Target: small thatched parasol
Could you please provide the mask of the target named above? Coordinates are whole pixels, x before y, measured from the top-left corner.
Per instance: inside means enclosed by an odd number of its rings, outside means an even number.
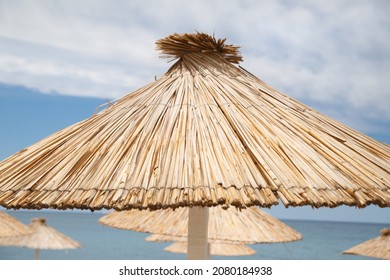
[[[240,244],[233,244],[217,242],[209,243],[209,254],[216,256],[237,256],[252,255],[256,253],[256,251],[248,246]],[[175,242],[163,249],[169,252],[176,253],[180,253],[187,254],[187,242]]]
[[[342,252],[344,254],[350,254],[361,255],[375,258],[386,259],[390,259],[390,228],[385,228],[381,230],[381,235],[373,239],[367,241]]]
[[[7,245],[1,241],[6,237],[9,237],[22,235],[29,234],[30,232],[26,226],[15,218],[11,216],[4,212],[0,212],[0,246],[5,246]]]
[[[31,234],[20,236],[7,238],[8,247],[9,246],[27,247],[35,250],[35,258],[38,259],[39,257],[39,250],[42,249],[59,250],[74,249],[81,248],[81,245],[76,241],[75,241],[47,225],[45,218],[34,218],[28,228]]]
[[[164,56],[177,62],[160,78],[122,98],[94,116],[62,130],[0,162],[0,205],[9,208],[27,208],[32,209],[51,208],[114,209],[118,210],[192,207],[189,216],[189,240],[199,236],[198,243],[189,242],[189,247],[204,247],[200,250],[206,253],[208,207],[223,204],[245,208],[254,205],[270,207],[280,201],[286,206],[334,207],[342,204],[363,207],[374,204],[384,207],[390,206],[390,147],[325,116],[272,88],[244,69],[233,64],[243,61],[236,46],[225,44],[225,39],[218,39],[203,33],[190,34],[175,34],[157,41],[157,47]]]
[[[208,242],[224,242],[240,244],[266,243],[285,242],[295,241],[302,239],[301,234],[282,222],[256,207],[250,207],[241,211],[233,206],[225,210],[221,207],[212,207],[209,212],[208,229]],[[105,215],[99,219],[99,222],[105,225],[117,228],[157,234],[161,234],[159,241],[163,241],[164,236],[166,237],[165,241],[187,241],[179,239],[172,239],[172,237],[187,238],[188,232],[189,208],[180,208],[174,210],[170,209],[150,211],[142,211],[136,210],[113,212]]]
[[[237,256],[252,255],[256,253],[255,250],[247,246],[241,241],[228,241],[208,240],[208,245],[209,255],[228,256]],[[187,254],[188,245],[187,242],[187,237],[181,237],[173,236],[162,234],[153,234],[145,238],[146,241],[153,242],[170,242],[175,241],[174,243],[163,249],[169,252],[176,253],[180,253]]]

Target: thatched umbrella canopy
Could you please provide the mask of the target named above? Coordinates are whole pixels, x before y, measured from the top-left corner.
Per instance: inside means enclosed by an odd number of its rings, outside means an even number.
[[[349,249],[342,252],[344,254],[350,254],[361,255],[375,258],[386,259],[390,260],[390,228],[385,228],[380,231],[381,235],[377,237],[355,246]]]
[[[250,247],[243,244],[247,244],[248,243],[240,241],[212,240],[208,239],[208,245],[209,255],[224,256],[237,256],[252,255],[256,253],[256,251]],[[187,242],[187,237],[181,237],[162,234],[153,234],[145,238],[146,241],[153,242],[169,242],[176,241],[168,246],[163,249],[169,252],[176,253],[180,253],[187,254],[188,245]]]
[[[1,240],[5,237],[17,236],[22,235],[29,234],[30,232],[26,226],[15,218],[0,210],[0,246],[4,246],[3,242],[1,242]]]
[[[284,242],[296,241],[302,239],[301,234],[282,222],[256,207],[250,207],[241,211],[233,206],[225,210],[221,207],[213,207],[209,209],[208,232],[208,242],[218,242],[242,244],[267,243]],[[117,228],[157,234],[148,238],[147,241],[186,241],[188,234],[189,208],[179,208],[174,210],[170,209],[151,211],[142,211],[136,210],[113,212],[105,215],[99,219],[99,222],[105,225]]]
[[[240,244],[233,244],[217,242],[213,242],[209,244],[209,254],[216,256],[236,256],[253,255],[257,252],[248,246]],[[187,242],[175,242],[163,249],[172,253],[178,253],[187,254]]]
[[[6,238],[8,246],[12,246],[25,247],[30,248],[35,250],[35,258],[38,259],[39,257],[39,250],[42,249],[59,250],[74,249],[81,248],[81,245],[76,241],[70,238],[59,232],[53,228],[48,226],[45,218],[34,218],[28,228],[31,233],[27,235],[11,237]]]
[[[9,208],[54,208],[61,209],[74,208],[93,209],[112,208],[119,210],[138,208],[174,208],[184,206],[212,206],[224,204],[242,207],[257,205],[267,207],[277,204],[279,200],[286,206],[311,205],[315,207],[334,207],[342,204],[363,207],[372,203],[384,207],[390,206],[390,146],[374,140],[310,108],[275,90],[244,69],[235,65],[242,60],[237,47],[203,33],[190,34],[175,34],[157,41],[157,47],[164,56],[177,61],[162,77],[122,98],[94,116],[62,130],[2,161],[0,165],[0,205]],[[207,225],[207,208],[194,207],[189,222],[198,219],[197,224]],[[202,241],[208,235],[203,230]]]

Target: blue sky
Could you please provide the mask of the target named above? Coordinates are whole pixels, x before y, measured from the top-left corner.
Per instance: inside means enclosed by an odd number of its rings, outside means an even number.
[[[240,45],[244,60],[242,66],[275,88],[336,119],[385,143],[390,144],[390,20],[388,16],[390,5],[388,1],[228,1],[199,0],[195,1],[72,1],[0,1],[0,99],[1,159],[63,127],[90,116],[98,104],[104,103],[106,99],[118,98],[144,85],[165,72],[171,65],[160,58],[155,49],[154,41],[174,33],[201,31],[227,38],[227,43]],[[279,207],[272,210],[279,217],[301,217],[313,219],[378,221],[390,223],[390,210],[372,207],[362,210],[344,207],[337,209],[284,209]]]

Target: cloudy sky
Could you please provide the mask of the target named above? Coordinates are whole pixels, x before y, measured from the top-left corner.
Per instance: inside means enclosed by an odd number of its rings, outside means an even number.
[[[390,3],[386,1],[344,1],[340,0],[318,1],[200,0],[190,1],[167,0],[115,1],[62,1],[24,0],[6,1],[2,0],[0,6],[0,82],[22,85],[35,88],[43,92],[57,92],[63,94],[115,98],[134,90],[164,73],[170,64],[159,58],[154,42],[173,33],[190,33],[196,30],[213,34],[217,37],[227,38],[228,43],[240,45],[244,61],[241,65],[274,87],[360,130],[370,133],[384,134],[383,129],[388,127],[390,120],[390,33]]]
[[[94,0],[88,1],[0,0],[0,83],[25,86],[47,94],[56,93],[64,95],[97,97],[110,99],[119,97],[144,85],[165,72],[171,64],[160,58],[155,48],[155,41],[174,33],[191,33],[196,30],[227,39],[227,43],[239,45],[244,59],[242,66],[275,88],[383,142],[390,143],[390,1],[364,1],[360,0],[350,1],[336,0],[316,1],[204,0],[185,1],[171,0],[114,1]]]

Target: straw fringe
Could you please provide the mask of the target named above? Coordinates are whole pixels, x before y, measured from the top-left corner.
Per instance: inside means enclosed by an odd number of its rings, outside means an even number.
[[[267,207],[278,204],[279,199],[285,206],[335,207],[342,204],[364,207],[370,204],[386,207],[390,206],[390,147],[349,128],[273,89],[244,69],[231,64],[229,60],[237,61],[237,49],[206,35],[175,34],[156,43],[166,55],[181,57],[161,78],[124,97],[90,118],[62,130],[0,162],[0,205],[9,208],[27,208],[31,209],[50,208],[114,209],[118,210],[194,206],[234,205],[240,207],[258,206]]]

